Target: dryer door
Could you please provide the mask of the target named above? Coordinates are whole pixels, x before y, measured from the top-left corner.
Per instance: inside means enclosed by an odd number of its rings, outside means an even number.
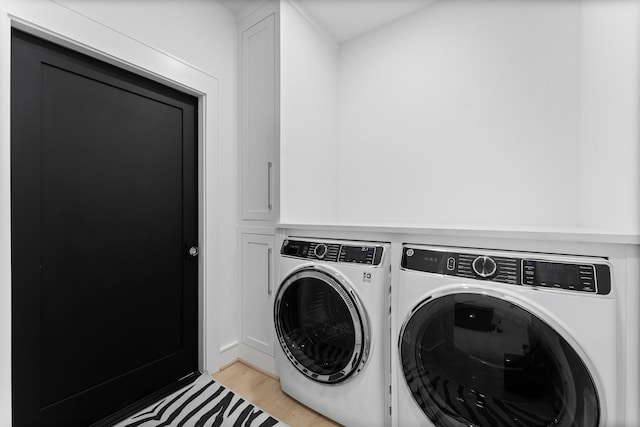
[[[601,414],[597,389],[587,368],[577,353],[559,333],[531,312],[510,302],[489,295],[468,293],[455,293],[426,300],[419,305],[405,322],[400,334],[399,349],[404,377],[415,401],[435,426],[587,426],[598,426]]]
[[[312,267],[299,270],[288,277],[281,285],[276,297],[274,309],[275,328],[278,340],[285,354],[297,369],[312,380],[322,383],[333,384],[345,381],[361,370],[368,357],[370,339],[368,322],[362,305],[353,291],[344,281],[327,272]]]

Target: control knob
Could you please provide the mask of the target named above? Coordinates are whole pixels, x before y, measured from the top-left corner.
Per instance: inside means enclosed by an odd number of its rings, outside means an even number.
[[[316,258],[318,259],[322,259],[324,258],[326,254],[328,249],[326,245],[327,244],[320,243],[315,247],[313,252]]]
[[[486,256],[477,256],[472,263],[472,268],[476,275],[480,276],[482,278],[487,278],[492,276],[496,273],[497,269],[497,265],[495,261],[491,258]]]

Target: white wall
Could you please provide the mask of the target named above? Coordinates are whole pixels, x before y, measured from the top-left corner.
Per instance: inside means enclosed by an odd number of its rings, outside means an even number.
[[[233,84],[236,80],[236,44],[235,15],[216,1],[200,0],[167,1],[159,0],[54,0],[54,1],[114,30],[187,63],[227,83],[225,90],[221,90],[221,94],[225,92],[226,101],[230,102],[229,95],[235,96],[236,90]],[[236,113],[231,111],[224,114]],[[232,127],[226,124],[225,128]]]
[[[337,213],[337,126],[337,60],[338,48],[333,41],[309,21],[296,3],[283,0],[281,6],[281,136],[280,144],[281,168],[281,221],[323,222],[336,217]]]
[[[11,426],[11,308],[11,234],[10,193],[11,189],[10,160],[10,73],[9,68],[0,66],[0,426]],[[10,49],[10,28],[1,26],[2,20],[0,18],[0,55]],[[3,15],[4,4],[0,1],[0,16]]]
[[[340,54],[339,175],[341,184],[338,195],[339,221],[349,223],[445,224],[519,226],[576,226],[578,216],[580,65],[580,5],[578,1],[552,2],[532,0],[453,0],[438,2],[418,12],[342,45]]]
[[[0,134],[0,314],[0,425],[11,425],[10,285],[9,152],[9,77],[10,21],[15,20],[52,36],[79,46],[85,51],[103,56],[111,62],[124,64],[128,69],[139,70],[175,86],[189,88],[203,95],[201,123],[203,170],[202,187],[206,194],[206,215],[200,221],[208,243],[203,254],[207,281],[206,302],[209,308],[217,305],[218,283],[225,284],[220,290],[220,300],[230,294],[229,303],[219,305],[232,312],[239,310],[239,302],[235,296],[237,245],[235,231],[237,220],[237,66],[236,58],[237,40],[235,18],[231,12],[214,1],[190,0],[167,2],[163,0],[95,1],[62,0],[58,2],[43,0],[0,0]],[[213,337],[206,343],[208,352],[203,363],[207,369],[218,369],[218,319],[216,310],[207,310],[205,324]],[[226,249],[218,254],[218,246]]]
[[[640,234],[640,28],[640,2],[633,0],[613,1],[583,1],[582,21],[581,80],[581,127],[580,225],[586,228],[603,229],[621,233]]]
[[[303,84],[291,85],[292,90],[282,94],[292,117],[316,117],[316,121],[283,121],[283,193],[281,210],[283,222],[373,223],[426,226],[569,228],[607,233],[636,234],[640,232],[640,148],[639,139],[640,3],[636,0],[577,0],[558,2],[535,0],[440,0],[424,9],[338,46],[337,142],[334,160],[339,174],[335,194],[316,191],[323,171],[334,167],[328,157],[316,156],[312,144],[318,145],[317,129],[326,123],[328,104],[306,95]],[[310,43],[286,58],[286,69],[307,72],[308,58],[322,58],[322,48]],[[320,67],[309,67],[317,82],[327,82],[328,71]],[[316,173],[306,188],[300,179],[306,167]],[[302,115],[293,105],[306,111]]]

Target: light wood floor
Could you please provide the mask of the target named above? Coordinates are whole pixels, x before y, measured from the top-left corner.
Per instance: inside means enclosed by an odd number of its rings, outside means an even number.
[[[281,391],[279,381],[239,361],[213,375],[215,380],[242,396],[292,427],[339,427],[340,425],[317,413],[297,402]]]

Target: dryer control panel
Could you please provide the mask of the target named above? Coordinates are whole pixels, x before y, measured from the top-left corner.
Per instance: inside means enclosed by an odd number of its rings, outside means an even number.
[[[332,241],[320,241],[292,240],[288,239],[283,242],[281,250],[282,255],[291,257],[336,262],[340,262],[364,264],[376,266],[380,264],[382,259],[384,246],[368,245],[357,246],[352,244],[347,245],[340,242]]]
[[[494,254],[490,251],[474,253],[465,251],[455,252],[444,250],[413,248],[409,246],[404,246],[401,265],[403,269],[481,280],[485,280],[514,285],[548,288],[599,294],[608,294],[611,289],[610,267],[604,263],[565,261],[558,257],[551,256],[547,258],[533,254],[529,256],[507,256]]]

